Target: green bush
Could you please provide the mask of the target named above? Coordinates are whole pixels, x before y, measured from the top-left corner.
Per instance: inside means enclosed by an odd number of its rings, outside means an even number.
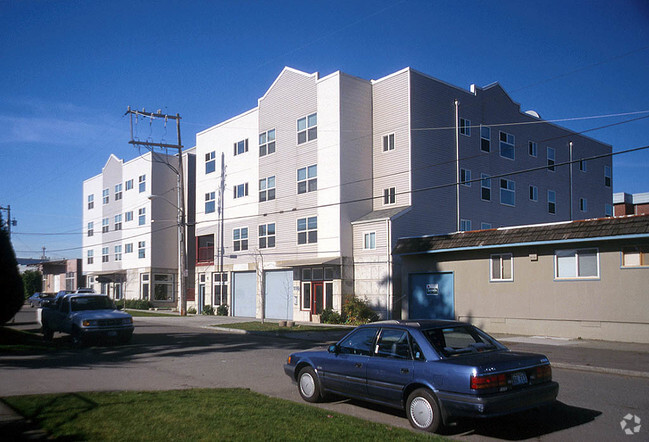
[[[354,325],[377,321],[379,316],[372,310],[367,301],[354,297],[347,300],[343,306],[343,316],[345,319],[345,323]]]
[[[343,318],[340,313],[337,312],[330,309],[322,310],[320,317],[322,323],[333,324],[341,324],[344,322]]]
[[[205,305],[203,308],[202,313],[204,315],[214,315],[214,310],[213,306],[209,305]]]
[[[219,316],[228,316],[228,308],[227,304],[223,304],[217,307],[216,314]]]
[[[148,300],[128,299],[125,300],[123,299],[115,302],[119,305],[123,305],[125,308],[130,309],[148,310],[154,306]]]
[[[194,307],[190,307],[187,309],[187,313],[190,314],[196,314],[197,312],[197,311]]]

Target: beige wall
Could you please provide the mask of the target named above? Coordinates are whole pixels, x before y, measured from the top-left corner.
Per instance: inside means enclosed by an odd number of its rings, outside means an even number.
[[[625,268],[621,266],[621,248],[629,244],[607,242],[598,244],[566,244],[558,246],[529,247],[410,256],[404,257],[403,281],[405,294],[409,291],[407,274],[420,272],[453,271],[455,276],[455,316],[460,320],[469,321],[490,332],[501,333],[556,336],[561,337],[649,343],[649,268]],[[555,280],[554,275],[554,249],[575,249],[592,247],[599,249],[599,277],[590,279]],[[490,282],[490,257],[492,253],[513,253],[513,282]],[[401,312],[407,316],[407,303]]]

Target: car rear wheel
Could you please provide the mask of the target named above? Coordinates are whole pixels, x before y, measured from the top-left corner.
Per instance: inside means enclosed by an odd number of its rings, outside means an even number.
[[[406,410],[407,415],[410,422],[413,427],[420,430],[430,432],[435,432],[440,428],[441,422],[441,415],[439,406],[433,393],[426,389],[422,388],[414,391],[410,394],[407,401]]]
[[[298,389],[301,396],[305,401],[313,403],[318,402],[322,399],[322,395],[317,376],[312,367],[307,366],[300,371],[298,377]]]

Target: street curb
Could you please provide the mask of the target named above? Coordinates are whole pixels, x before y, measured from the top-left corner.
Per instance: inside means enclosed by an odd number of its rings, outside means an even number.
[[[238,329],[228,328],[216,326],[202,326],[201,328],[217,331],[238,334],[262,336],[279,338],[286,339],[306,341],[311,342],[321,342],[323,339],[311,339],[307,337],[303,336],[297,336],[292,333],[278,333],[255,331],[251,331]],[[310,333],[308,332],[300,332],[303,333]],[[313,332],[316,333],[323,333],[321,332]]]
[[[646,372],[631,370],[618,369],[602,367],[573,364],[556,362],[551,362],[551,366],[555,368],[579,371],[584,371],[603,374],[609,374],[626,376],[633,377],[649,378],[649,372]]]

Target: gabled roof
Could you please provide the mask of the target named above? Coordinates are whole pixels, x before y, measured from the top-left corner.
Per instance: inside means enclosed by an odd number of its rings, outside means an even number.
[[[263,96],[258,99],[258,102],[262,101],[286,73],[289,72],[309,78],[310,77],[318,80],[319,76],[318,72],[310,74],[296,69],[285,66],[281,72],[267,90]]]
[[[606,218],[524,226],[507,227],[496,229],[460,232],[443,235],[424,237],[403,238],[399,239],[392,254],[397,255],[425,254],[464,250],[470,250],[490,248],[538,245],[599,240],[607,240],[631,238],[649,238],[649,215],[610,218]]]

